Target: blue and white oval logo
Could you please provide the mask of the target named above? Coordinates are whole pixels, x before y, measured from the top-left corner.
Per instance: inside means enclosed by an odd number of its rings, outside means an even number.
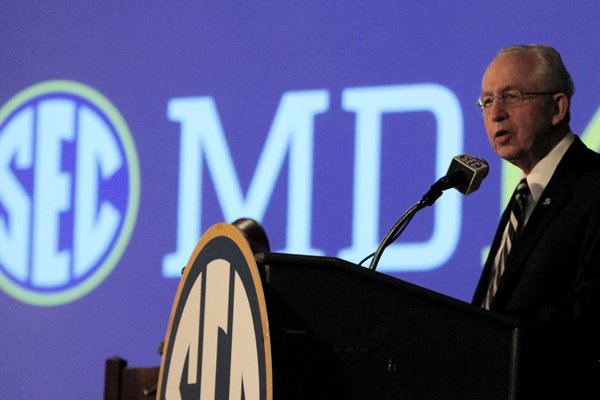
[[[100,284],[112,270],[121,256],[130,238],[137,215],[140,192],[139,164],[133,140],[125,122],[115,107],[102,94],[87,86],[76,82],[59,80],[44,82],[30,87],[19,93],[0,109],[0,288],[10,295],[26,303],[38,305],[57,305],[73,301],[88,293]]]
[[[195,248],[185,268],[172,309],[163,352],[157,390],[157,400],[185,399],[226,399],[273,400],[271,349],[266,302],[259,271],[252,251],[241,231],[229,224],[219,223],[210,228],[202,237]]]

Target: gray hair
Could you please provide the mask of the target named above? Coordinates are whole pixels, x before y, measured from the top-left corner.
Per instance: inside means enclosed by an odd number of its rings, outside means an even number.
[[[496,58],[502,55],[512,53],[527,53],[536,56],[538,67],[536,73],[540,82],[549,85],[545,90],[554,90],[562,92],[570,99],[574,94],[575,89],[573,81],[563,62],[559,52],[551,46],[538,44],[532,44],[528,45],[517,45],[501,49],[497,54]]]

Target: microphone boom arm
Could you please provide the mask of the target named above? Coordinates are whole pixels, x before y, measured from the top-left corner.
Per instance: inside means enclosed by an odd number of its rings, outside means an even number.
[[[410,208],[403,214],[389,231],[381,242],[374,254],[369,269],[374,271],[375,270],[384,250],[397,239],[408,225],[416,213],[427,205],[431,205],[436,200],[434,199],[432,203],[428,204],[421,200]],[[439,195],[435,198],[437,199],[441,194],[441,190]]]
[[[489,169],[489,165],[485,160],[474,157],[467,154],[464,154],[454,157],[447,174],[432,185],[427,193],[423,196],[421,200],[406,211],[383,238],[376,251],[362,260],[359,265],[373,256],[369,269],[375,270],[384,250],[400,236],[417,212],[427,206],[433,205],[438,198],[442,195],[444,191],[451,188],[455,188],[465,195],[469,194],[478,189],[481,182],[487,175]]]

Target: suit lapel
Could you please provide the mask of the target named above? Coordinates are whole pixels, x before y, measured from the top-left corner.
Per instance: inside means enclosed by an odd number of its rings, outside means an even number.
[[[493,267],[494,259],[498,251],[502,238],[505,227],[508,221],[513,200],[511,200],[505,209],[502,214],[491,246],[478,283],[472,299],[472,304],[479,306],[481,306],[488,290],[490,277]],[[514,199],[514,192],[511,198]]]
[[[512,247],[504,274],[501,278],[496,294],[492,300],[491,309],[501,308],[507,297],[512,291],[527,264],[527,258],[536,245],[551,222],[571,197],[570,187],[579,174],[572,168],[577,162],[577,157],[581,154],[581,150],[585,148],[577,138],[564,157],[537,203],[523,231]],[[491,252],[487,264],[493,256]]]
[[[510,293],[517,282],[527,264],[527,258],[540,239],[543,235],[543,233],[559,211],[571,196],[567,190],[556,191],[546,190],[540,198],[528,222],[520,236],[514,243],[510,253],[505,271],[500,280],[496,294],[492,301],[492,308],[502,303],[506,295]]]

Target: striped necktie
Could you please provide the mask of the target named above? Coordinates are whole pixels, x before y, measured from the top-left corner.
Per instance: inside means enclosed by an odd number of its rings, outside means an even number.
[[[484,299],[483,307],[489,309],[493,297],[496,292],[501,277],[505,269],[508,256],[515,239],[523,228],[525,214],[527,206],[527,201],[530,191],[526,180],[524,177],[517,187],[515,194],[514,200],[512,205],[510,217],[503,234],[501,244],[494,260],[488,291]]]

